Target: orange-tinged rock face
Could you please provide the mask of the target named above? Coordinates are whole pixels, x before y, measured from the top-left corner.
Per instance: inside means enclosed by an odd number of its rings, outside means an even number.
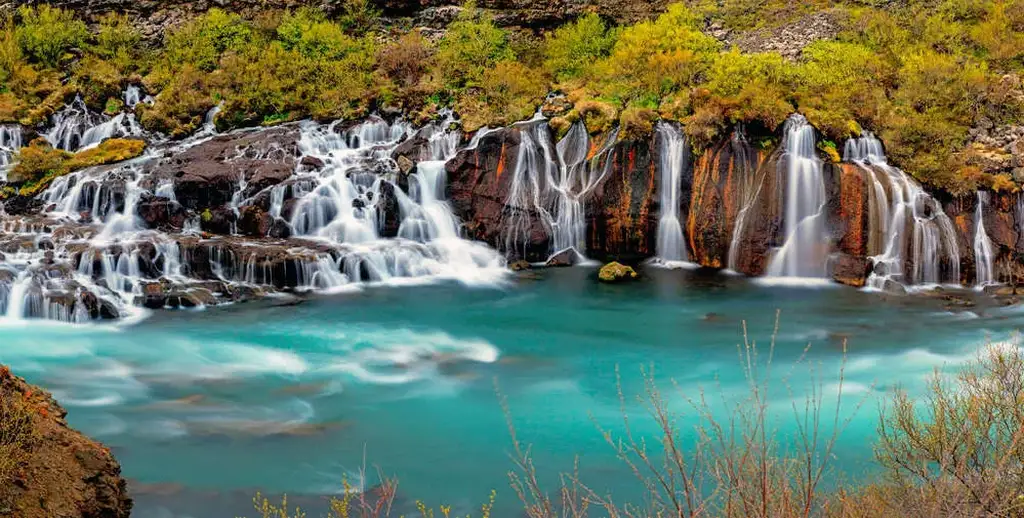
[[[870,218],[868,212],[868,199],[865,192],[867,185],[864,175],[866,171],[859,166],[852,164],[842,164],[840,182],[839,217],[844,229],[844,233],[838,242],[839,249],[848,254],[862,257],[868,255],[870,227]]]

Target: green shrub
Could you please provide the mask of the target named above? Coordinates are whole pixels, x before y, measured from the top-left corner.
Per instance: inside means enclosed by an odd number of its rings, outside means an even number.
[[[691,87],[706,70],[720,46],[720,42],[699,30],[703,20],[681,4],[671,4],[666,12],[653,21],[645,21],[622,30],[609,56],[595,64],[588,76],[593,87],[602,96],[623,105],[632,102],[655,106],[666,96],[681,89]]]
[[[485,125],[492,124],[505,125],[528,118],[534,113],[547,92],[547,81],[542,74],[514,61],[502,61],[484,72],[479,88],[469,90],[457,100],[456,107],[462,116],[465,131],[473,131]]]
[[[8,181],[15,184],[21,184],[18,194],[25,196],[33,196],[46,188],[53,179],[79,169],[122,161],[141,155],[145,147],[145,141],[133,139],[108,139],[96,146],[74,154],[52,147],[44,138],[38,138],[19,150],[16,158],[17,162],[8,174]]]
[[[606,57],[617,39],[617,31],[608,29],[605,23],[597,14],[589,13],[574,22],[561,27],[546,37],[543,49],[544,59],[544,66],[550,75],[560,81],[580,77],[596,60]]]
[[[445,35],[439,42],[435,60],[438,73],[447,88],[455,90],[479,85],[486,71],[499,62],[513,60],[515,56],[510,47],[507,33],[494,25],[490,17],[475,13],[475,4],[471,2],[463,5],[463,10],[458,19],[449,26]]]
[[[21,48],[30,59],[47,66],[56,67],[71,49],[81,47],[88,36],[87,27],[73,12],[51,7],[47,4],[37,7],[23,6],[18,9],[19,23],[16,30],[17,39]]]
[[[321,13],[308,7],[285,15],[276,31],[279,42],[285,50],[294,51],[308,59],[338,59],[358,48],[359,42],[355,39],[345,34],[340,25],[327,21]]]
[[[257,34],[248,22],[236,14],[229,14],[215,7],[203,15],[188,22],[168,35],[164,54],[169,62],[174,65],[188,65],[203,71],[210,72],[216,68],[221,55],[228,51],[244,52],[252,46]]]

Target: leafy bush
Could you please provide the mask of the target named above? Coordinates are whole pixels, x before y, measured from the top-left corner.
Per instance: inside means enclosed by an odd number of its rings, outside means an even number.
[[[662,99],[674,92],[691,87],[706,70],[720,47],[720,43],[700,30],[702,19],[682,4],[671,4],[666,12],[653,21],[645,21],[622,30],[609,56],[595,64],[587,75],[594,90],[601,92],[601,96],[622,105],[633,102],[650,107],[656,106]]]
[[[597,60],[607,56],[617,38],[616,30],[609,30],[605,23],[597,14],[589,13],[574,22],[561,27],[546,37],[544,47],[544,66],[550,75],[560,81],[579,77]]]
[[[439,43],[435,60],[438,73],[447,88],[457,91],[467,87],[479,86],[485,72],[499,62],[513,60],[515,57],[509,45],[508,36],[505,31],[495,26],[490,18],[475,12],[475,5],[471,2],[464,5],[458,19],[449,25],[446,33]]]
[[[21,48],[30,59],[51,67],[57,66],[67,52],[74,48],[82,46],[88,35],[87,26],[72,12],[44,5],[37,7],[23,6],[17,10],[20,22],[16,30],[17,39]]]
[[[256,34],[252,26],[237,14],[230,14],[215,8],[197,18],[190,21],[168,35],[164,54],[171,65],[188,65],[202,71],[211,72],[216,68],[221,55],[228,51],[243,52],[253,44]]]
[[[547,82],[543,75],[515,61],[502,61],[484,72],[479,88],[471,89],[459,97],[456,103],[457,110],[462,114],[465,131],[473,131],[485,125],[492,124],[504,125],[528,118],[533,114],[547,92]]]

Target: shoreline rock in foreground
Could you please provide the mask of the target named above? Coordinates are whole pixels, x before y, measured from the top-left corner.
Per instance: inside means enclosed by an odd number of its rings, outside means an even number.
[[[18,465],[14,466],[10,477],[0,481],[0,517],[35,518],[128,518],[132,508],[132,499],[128,496],[125,479],[121,475],[120,465],[107,448],[69,427],[65,419],[67,412],[46,392],[13,375],[6,366],[0,365],[0,411],[11,408],[25,422],[20,434],[32,436],[24,448],[18,446],[24,455]],[[4,446],[3,441],[16,436],[12,434],[5,435],[5,427],[11,427],[12,419],[0,423],[0,452]]]

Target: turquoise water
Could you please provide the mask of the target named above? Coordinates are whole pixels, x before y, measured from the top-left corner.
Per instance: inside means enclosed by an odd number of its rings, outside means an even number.
[[[549,485],[580,456],[582,475],[592,486],[630,493],[635,487],[596,427],[621,429],[615,367],[621,372],[628,408],[640,432],[654,431],[643,410],[632,401],[642,391],[641,366],[652,366],[661,382],[676,381],[684,393],[695,396],[700,388],[742,395],[744,383],[735,348],[742,340],[741,321],[747,320],[750,337],[767,347],[777,310],[782,313],[773,373],[789,376],[791,390],[777,390],[772,401],[780,436],[789,435],[792,397],[802,400],[810,365],[824,376],[824,393],[833,396],[844,337],[849,345],[844,414],[864,400],[836,451],[836,467],[853,477],[868,472],[879,398],[898,383],[916,391],[936,366],[951,372],[988,340],[1007,340],[1024,322],[1024,313],[1012,306],[948,313],[939,301],[918,297],[891,297],[839,287],[810,289],[762,286],[742,278],[685,271],[648,270],[639,284],[598,285],[590,268],[533,271],[501,288],[468,288],[458,284],[372,289],[293,302],[283,300],[200,311],[158,312],[133,326],[113,327],[16,322],[0,323],[0,361],[49,390],[67,407],[71,424],[112,447],[137,497],[136,516],[212,518],[245,514],[253,490],[300,495],[299,501],[315,508],[346,478],[357,482],[360,465],[398,477],[401,506],[417,499],[473,510],[497,489],[498,516],[518,516],[515,496],[508,488],[510,440],[495,388],[507,397],[520,438],[533,446],[543,482]],[[805,364],[794,365],[808,343],[812,345]],[[680,423],[688,431],[694,423],[688,413]],[[687,409],[676,397],[672,408]]]

